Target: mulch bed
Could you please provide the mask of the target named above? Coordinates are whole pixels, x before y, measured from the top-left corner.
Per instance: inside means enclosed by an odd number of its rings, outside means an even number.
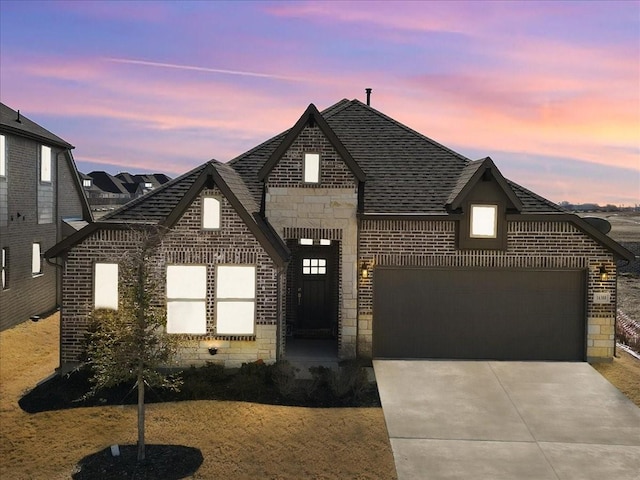
[[[377,385],[348,377],[353,370],[342,376],[340,390],[336,391],[336,378],[330,386],[327,376],[328,370],[320,369],[313,379],[289,379],[284,386],[275,381],[268,365],[250,364],[248,368],[232,373],[211,366],[187,369],[180,374],[184,382],[179,391],[146,388],[145,403],[155,403],[194,400],[217,400],[240,401],[277,405],[330,408],[335,407],[381,407]],[[100,390],[94,395],[86,396],[91,387],[89,370],[78,370],[65,375],[56,375],[38,385],[19,400],[20,407],[28,413],[83,407],[113,405],[131,405],[137,403],[137,390],[131,382]]]
[[[123,479],[140,480],[176,480],[191,476],[197,471],[204,460],[200,449],[177,445],[157,445],[153,444],[145,446],[145,461],[137,462],[137,445],[125,445],[119,446],[119,456],[113,456],[110,447],[86,457],[78,463],[72,476],[73,480],[119,480]]]

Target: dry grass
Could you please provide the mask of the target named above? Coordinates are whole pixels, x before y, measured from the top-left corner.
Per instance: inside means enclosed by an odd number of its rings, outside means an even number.
[[[184,445],[200,449],[205,460],[193,478],[206,479],[218,478],[233,479],[396,479],[395,468],[382,412],[379,408],[318,409],[274,406],[236,402],[200,401],[147,405],[147,443]],[[136,412],[134,406],[84,408],[28,414],[19,409],[17,401],[23,393],[53,372],[58,363],[59,317],[55,315],[37,323],[26,322],[0,334],[0,479],[69,479],[78,460],[113,444],[133,444],[136,439]]]
[[[593,364],[594,368],[638,406],[640,407],[640,361],[622,350],[618,348],[617,357],[610,363],[601,363]]]

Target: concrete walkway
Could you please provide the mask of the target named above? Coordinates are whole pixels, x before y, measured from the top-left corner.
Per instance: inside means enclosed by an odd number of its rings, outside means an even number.
[[[588,480],[593,479],[638,480],[640,476],[640,410],[587,363],[396,360],[374,360],[374,368],[399,480],[423,479],[428,480],[460,479],[493,480]]]

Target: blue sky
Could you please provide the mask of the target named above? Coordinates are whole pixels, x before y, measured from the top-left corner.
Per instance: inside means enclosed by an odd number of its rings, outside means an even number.
[[[472,159],[491,156],[505,176],[554,201],[593,202],[629,205],[640,203],[640,1],[609,2],[230,2],[22,1],[0,0],[0,100],[75,145],[74,155],[80,171],[164,172],[174,177],[213,157],[225,162],[293,125],[310,102],[323,109],[344,98],[365,100],[364,88],[373,87],[372,107]]]

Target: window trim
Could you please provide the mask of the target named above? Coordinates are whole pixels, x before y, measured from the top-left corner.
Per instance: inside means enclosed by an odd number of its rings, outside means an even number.
[[[119,276],[120,272],[119,265],[113,262],[95,262],[93,268],[93,308],[96,309],[100,308],[118,310],[119,304]],[[104,295],[98,295],[98,287],[103,291],[105,287],[103,284],[104,280],[104,274],[110,274],[109,281],[113,281],[113,268],[115,265],[115,296],[112,294],[108,296]],[[109,267],[111,271],[104,271],[99,278],[98,271],[102,266]],[[105,288],[110,288],[114,285],[109,285]],[[100,305],[98,304],[98,300],[102,301]],[[103,301],[106,304],[102,304]]]
[[[208,231],[217,231],[221,230],[222,226],[222,197],[215,195],[203,195],[201,203],[201,229]],[[207,204],[211,204],[206,200],[215,200],[217,203],[217,226],[206,226],[205,223],[206,217],[205,213]]]
[[[308,151],[303,153],[303,162],[302,175],[303,183],[309,185],[319,185],[321,182],[321,163],[321,156],[319,152]],[[308,161],[312,156],[317,157],[317,166],[314,166],[314,171],[316,180],[307,180],[307,173],[309,169]]]
[[[165,296],[167,311],[166,331],[168,334],[187,335],[201,335],[207,333],[207,307],[208,285],[208,269],[206,264],[167,264],[165,270]],[[203,288],[192,288],[189,286],[188,291],[184,292],[183,291],[173,292],[173,288],[170,283],[170,269],[175,268],[185,268],[198,268],[199,274],[204,274],[204,284]],[[189,304],[196,307],[203,316],[202,320],[202,325],[198,324],[194,329],[190,323],[187,328],[180,325],[173,325],[171,321],[172,311],[174,311],[174,306],[178,309],[186,304]]]
[[[216,330],[216,335],[224,336],[228,335],[232,336],[241,335],[255,335],[256,330],[257,308],[257,295],[258,287],[257,283],[258,275],[258,269],[256,264],[221,264],[215,266],[215,308]],[[226,296],[221,296],[219,290],[224,283],[220,273],[221,268],[249,268],[253,269],[253,278],[254,282],[253,287],[252,297],[246,296],[236,297]],[[221,323],[220,309],[222,305],[225,306],[232,304],[251,304],[252,308],[251,331],[246,331],[230,329],[220,329]]]
[[[39,164],[40,168],[39,175],[39,179],[40,183],[45,183],[49,184],[53,182],[52,175],[52,171],[53,155],[52,148],[46,145],[40,145],[40,153]],[[44,168],[46,159],[44,154],[46,150],[48,153],[48,167]],[[43,174],[47,173],[46,178]]]
[[[477,239],[496,239],[498,235],[498,216],[499,206],[496,204],[482,203],[471,203],[469,209],[469,234],[470,238]],[[492,229],[492,233],[488,234],[480,233],[474,233],[474,219],[475,217],[474,212],[476,208],[481,209],[493,209]]]

